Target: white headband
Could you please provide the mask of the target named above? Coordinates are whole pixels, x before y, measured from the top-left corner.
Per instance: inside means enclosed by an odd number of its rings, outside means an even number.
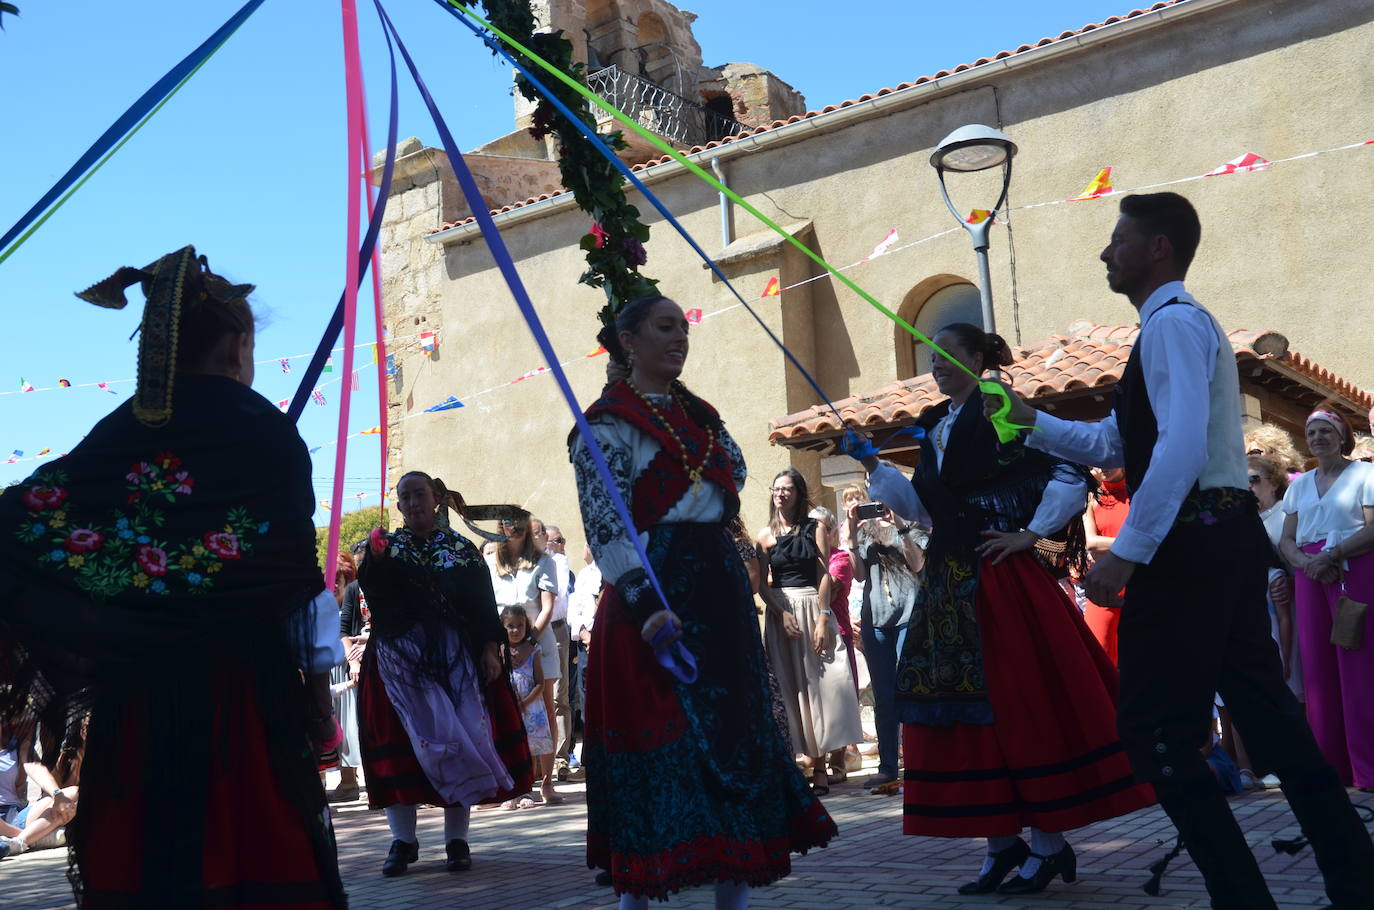
[[[1342,441],[1346,440],[1347,432],[1345,422],[1338,415],[1333,412],[1324,410],[1315,411],[1306,419],[1305,426],[1309,425],[1315,420],[1323,420],[1332,424],[1337,430],[1341,437]]]

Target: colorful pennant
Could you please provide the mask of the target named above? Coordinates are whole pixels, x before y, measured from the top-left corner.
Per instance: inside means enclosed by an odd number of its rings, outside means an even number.
[[[465,407],[463,403],[453,396],[449,396],[448,398],[439,403],[424,409],[424,412],[435,412],[448,410]]]
[[[21,377],[20,384],[20,390],[23,392],[31,392],[35,390],[34,386],[28,382],[25,378]]]
[[[769,279],[760,297],[780,296],[781,291],[779,278],[775,276]]]
[[[871,253],[860,262],[867,262],[884,254],[894,245],[899,241],[899,236],[897,228],[893,228],[888,233],[873,249]]]
[[[1270,166],[1270,162],[1262,157],[1254,153],[1246,153],[1221,165],[1203,176],[1211,177],[1264,170]]]
[[[1079,195],[1071,198],[1075,201],[1084,201],[1098,198],[1114,193],[1111,181],[1112,166],[1108,166],[1101,169],[1089,184]]]
[[[685,317],[690,326],[697,326],[701,324],[702,318],[702,310],[698,308],[686,310]]]
[[[59,378],[58,381],[59,387],[63,388],[67,388],[71,387],[71,383],[68,379],[64,378]]]
[[[290,363],[288,358],[282,358],[278,360],[280,367],[282,373],[291,373],[291,368]]]
[[[977,225],[987,220],[992,217],[993,213],[989,210],[977,209],[973,209],[965,220],[969,224]]]

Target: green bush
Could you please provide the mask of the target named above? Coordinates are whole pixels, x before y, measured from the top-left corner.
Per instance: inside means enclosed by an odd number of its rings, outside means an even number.
[[[373,507],[343,514],[340,523],[340,549],[346,550],[359,541],[365,540],[373,528],[379,526],[389,530],[390,514],[384,507]],[[316,527],[317,556],[321,569],[325,570],[325,560],[327,555],[328,527]],[[326,571],[326,577],[332,576],[332,571]]]

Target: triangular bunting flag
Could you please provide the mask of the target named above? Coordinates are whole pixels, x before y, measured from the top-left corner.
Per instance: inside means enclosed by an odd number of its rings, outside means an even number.
[[[34,386],[28,382],[25,378],[21,377],[21,392],[31,392],[35,390]]]
[[[992,217],[993,213],[989,210],[973,209],[965,220],[969,224],[979,224],[987,220]]]
[[[867,262],[885,253],[894,245],[898,242],[899,238],[897,229],[893,228],[888,233],[874,248],[870,254],[861,261]]]
[[[284,412],[288,410],[289,404],[289,400],[283,399],[279,401],[278,400],[277,405],[280,410]]]
[[[352,372],[350,386],[351,391],[360,391],[360,384],[359,371]]]
[[[22,450],[15,449],[9,459],[8,458],[8,463],[14,463],[18,461],[24,454]]]
[[[59,387],[64,388],[71,387],[71,383],[68,379],[64,378],[58,378]]]
[[[437,336],[435,332],[422,332],[419,337],[421,349],[428,355],[432,357],[437,351],[438,344],[437,340]]]
[[[702,320],[702,310],[698,308],[686,310],[685,316],[689,325],[694,326],[700,325]]]
[[[1078,201],[1096,199],[1114,192],[1111,180],[1112,167],[1108,166],[1101,169],[1085,189],[1079,195],[1072,197],[1071,201]]]
[[[371,359],[371,363],[375,365],[378,363],[378,351],[377,344],[373,343],[369,344]]]
[[[51,452],[51,450],[49,447],[45,447],[37,453],[37,457],[43,456]]]
[[[1263,170],[1270,165],[1269,161],[1254,153],[1247,153],[1219,166],[1203,176],[1211,177]]]
[[[760,297],[779,296],[781,291],[779,279],[775,276],[769,279]]]
[[[388,354],[386,358],[386,364],[385,371],[388,376],[394,376],[398,373],[398,368],[396,363],[394,354]]]
[[[435,412],[442,411],[464,407],[463,403],[453,396],[449,396],[446,400],[425,409],[424,412]]]
[[[320,500],[319,503],[322,508],[327,511],[331,511],[331,507],[328,501]]]
[[[587,358],[593,358],[608,353],[607,349],[603,346],[599,345],[596,349],[585,356]]]
[[[361,431],[361,435],[377,435],[381,433],[380,426],[375,426],[368,429]]]
[[[312,399],[314,403],[320,406],[324,406],[327,402],[325,397],[320,389],[316,388],[312,393]]]
[[[114,389],[109,388],[108,383],[104,382],[98,382],[97,387],[103,391],[107,392],[111,394],[118,394]]]
[[[282,373],[290,373],[291,369],[289,359],[285,358],[282,358],[278,360]]]
[[[333,363],[332,356],[327,357],[325,364],[321,372],[333,372]]]

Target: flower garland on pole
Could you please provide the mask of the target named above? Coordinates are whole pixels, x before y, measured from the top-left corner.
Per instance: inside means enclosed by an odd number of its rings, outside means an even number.
[[[530,134],[539,140],[553,134],[557,141],[560,173],[563,186],[570,191],[579,207],[593,218],[591,230],[581,238],[580,247],[586,254],[587,268],[578,281],[604,290],[608,302],[598,313],[602,326],[597,338],[614,359],[625,363],[613,326],[617,312],[629,301],[653,292],[657,282],[638,271],[648,261],[644,243],[649,239],[650,229],[640,219],[638,209],[627,201],[621,174],[584,139],[578,129],[520,75],[516,75],[516,87],[524,98],[536,103]],[[528,48],[585,85],[586,65],[573,59],[574,47],[562,31],[536,32],[536,22],[528,0],[483,0],[482,4],[492,23],[511,36],[528,36]],[[589,103],[574,90],[555,81],[550,88],[593,131],[597,126]],[[603,136],[610,147],[618,151],[627,147],[620,130]]]

